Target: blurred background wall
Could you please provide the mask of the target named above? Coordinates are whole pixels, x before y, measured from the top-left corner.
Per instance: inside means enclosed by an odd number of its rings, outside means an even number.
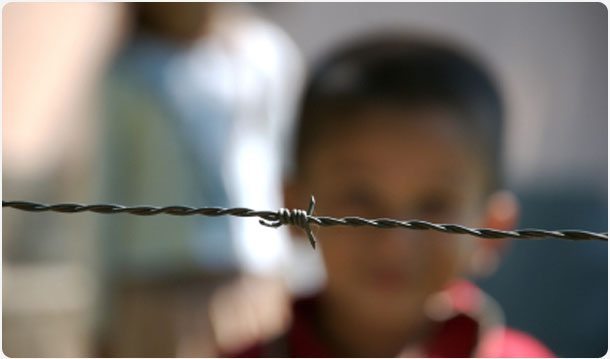
[[[522,227],[608,231],[607,10],[604,5],[584,3],[428,4],[404,3],[371,4],[363,3],[262,3],[253,5],[258,12],[284,29],[293,39],[310,64],[337,43],[366,31],[389,28],[428,32],[452,38],[469,47],[484,59],[499,78],[508,106],[506,153],[508,185],[522,200]],[[3,199],[33,199],[45,202],[88,202],[95,171],[91,160],[97,135],[93,92],[103,70],[121,44],[125,9],[121,3],[63,4],[17,3],[4,6],[2,20],[2,103]],[[92,236],[93,216],[72,217],[59,214],[38,215],[3,210],[3,352],[10,356],[86,356],[92,353],[93,310],[97,296],[91,265],[96,259]],[[505,308],[508,324],[532,333],[548,345],[558,356],[602,356],[607,350],[608,286],[607,243],[572,243],[549,240],[514,242],[496,276],[479,282]],[[290,273],[294,281],[306,283],[315,279],[298,277],[303,273]]]
[[[13,3],[2,6],[2,177],[3,198],[36,198],[42,201],[79,201],[91,199],[91,186],[95,179],[92,158],[97,138],[96,134],[97,122],[94,91],[104,66],[117,46],[122,20],[120,7],[110,4],[92,4]],[[95,227],[94,217],[84,216],[77,219],[56,215],[38,217],[9,211],[2,211],[3,288],[2,313],[3,336],[2,349],[6,356],[88,356],[93,350],[92,332],[96,293],[94,270],[97,259],[94,243]]]

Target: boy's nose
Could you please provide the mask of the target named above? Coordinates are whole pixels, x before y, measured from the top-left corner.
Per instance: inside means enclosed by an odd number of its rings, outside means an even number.
[[[419,247],[422,245],[419,242],[423,241],[422,235],[422,231],[418,231],[399,228],[394,229],[377,229],[379,231],[375,245],[378,249],[378,252],[386,258],[401,258],[406,259],[411,256],[416,255]]]

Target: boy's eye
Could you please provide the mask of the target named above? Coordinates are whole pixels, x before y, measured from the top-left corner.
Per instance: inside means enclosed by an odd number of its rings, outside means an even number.
[[[373,195],[367,191],[359,190],[353,190],[345,193],[341,197],[340,202],[342,207],[350,211],[350,216],[366,216],[370,214],[375,212],[376,202]]]
[[[416,215],[422,219],[431,218],[447,218],[453,213],[454,207],[453,203],[449,200],[441,198],[428,198],[430,199],[425,199],[418,204],[416,208]]]
[[[370,207],[373,203],[372,197],[368,194],[362,191],[353,191],[355,192],[348,193],[345,197],[345,203],[355,207],[364,208]]]

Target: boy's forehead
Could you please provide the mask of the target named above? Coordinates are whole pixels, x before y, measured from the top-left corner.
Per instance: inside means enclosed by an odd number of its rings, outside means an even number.
[[[444,107],[422,106],[405,109],[399,109],[388,107],[378,107],[366,108],[343,114],[343,119],[332,121],[325,128],[316,147],[321,148],[327,147],[334,150],[342,150],[348,153],[354,149],[366,149],[372,152],[387,150],[393,152],[412,147],[424,149],[423,144],[436,144],[439,150],[448,144],[468,146],[468,142],[464,139],[465,131],[457,125],[457,115]]]
[[[350,118],[342,121],[342,125],[327,127],[313,146],[309,162],[315,161],[316,176],[335,176],[340,173],[344,177],[359,173],[364,175],[393,177],[397,183],[414,180],[414,173],[418,178],[438,182],[457,181],[464,177],[463,173],[470,171],[477,166],[473,152],[459,127],[455,125],[456,120],[451,111],[436,107],[425,107],[402,110],[379,107],[353,113]]]

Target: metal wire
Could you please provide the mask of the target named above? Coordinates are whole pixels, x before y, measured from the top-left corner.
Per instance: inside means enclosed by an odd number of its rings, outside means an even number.
[[[535,239],[552,238],[577,241],[592,240],[608,241],[608,233],[597,233],[579,230],[560,230],[522,229],[511,231],[506,231],[484,228],[474,229],[455,224],[437,224],[420,220],[412,220],[402,221],[388,218],[368,219],[357,217],[351,217],[337,218],[313,215],[315,201],[312,195],[308,211],[297,209],[289,210],[284,208],[277,211],[258,211],[246,208],[201,207],[197,208],[178,205],[164,207],[146,206],[133,206],[129,207],[115,204],[99,204],[87,205],[72,203],[47,204],[25,201],[2,201],[2,206],[30,212],[40,212],[49,211],[67,213],[92,212],[106,214],[128,213],[133,215],[146,216],[162,214],[177,216],[189,216],[193,215],[214,216],[258,217],[261,224],[267,226],[276,228],[283,225],[293,225],[302,228],[308,235],[311,245],[315,249],[316,240],[310,227],[310,223],[320,226],[348,226],[352,227],[367,226],[378,228],[403,228],[415,230],[433,230],[446,233],[457,234],[462,234],[491,239],[507,238],[524,239]]]

